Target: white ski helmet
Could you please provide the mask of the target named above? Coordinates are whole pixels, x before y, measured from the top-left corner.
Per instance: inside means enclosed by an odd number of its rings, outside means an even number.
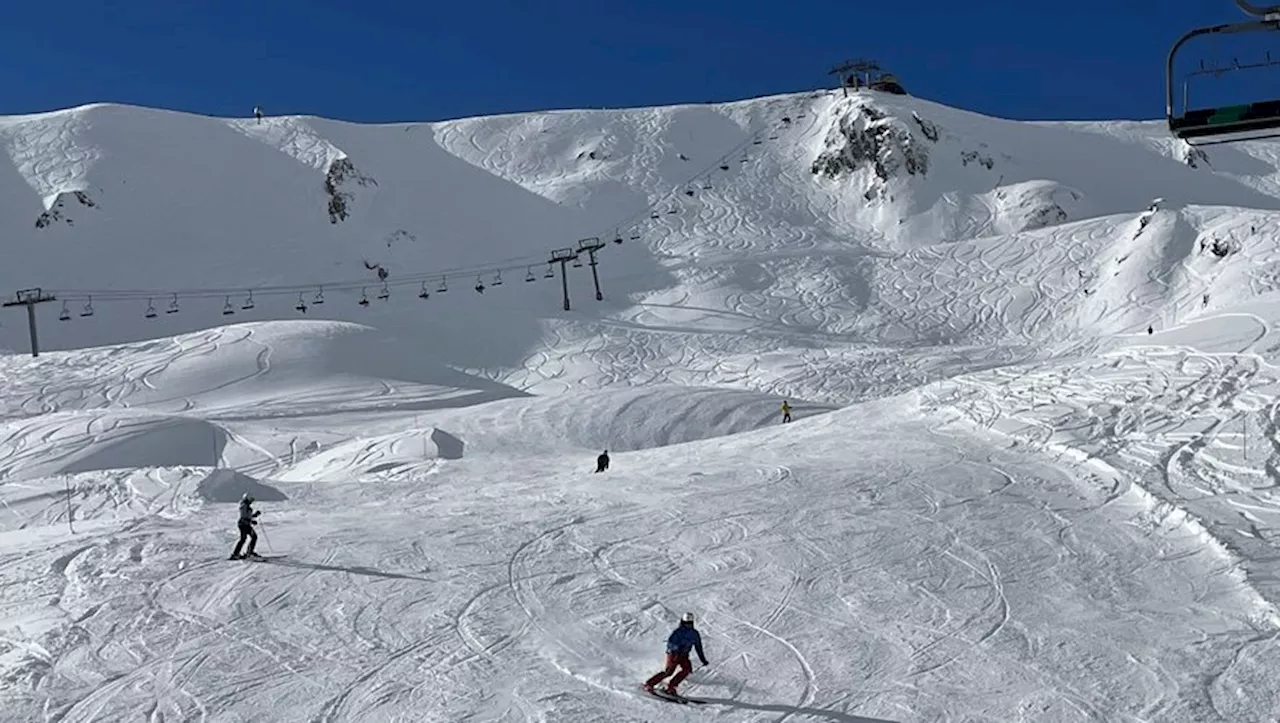
[[[693,623],[695,619],[694,613],[690,612],[685,612],[681,617],[681,622],[688,623]]]
[[[242,497],[243,502],[253,503],[255,500],[251,493],[246,492]]]

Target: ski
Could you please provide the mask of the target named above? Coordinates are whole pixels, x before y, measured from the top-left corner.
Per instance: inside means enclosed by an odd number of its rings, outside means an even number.
[[[701,705],[707,703],[705,701],[689,698],[676,694],[672,694],[657,689],[650,691],[645,691],[654,697],[669,702],[680,704],[686,704]]]
[[[645,692],[657,699],[677,704],[685,704],[685,701],[681,700],[678,696],[672,696],[669,694],[655,690],[650,691],[646,690]]]

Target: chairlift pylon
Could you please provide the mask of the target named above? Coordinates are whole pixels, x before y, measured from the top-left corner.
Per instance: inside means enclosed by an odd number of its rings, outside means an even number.
[[[1179,51],[1187,42],[1197,37],[1280,31],[1280,6],[1257,7],[1244,0],[1235,0],[1238,7],[1255,19],[1245,22],[1231,23],[1193,29],[1178,39],[1169,52],[1166,63],[1166,119],[1170,132],[1176,137],[1194,146],[1237,142],[1280,136],[1280,98],[1234,105],[1193,109],[1187,108],[1190,79],[1202,75],[1219,76],[1228,72],[1280,65],[1267,54],[1265,62],[1241,65],[1237,61],[1226,67],[1205,68],[1186,74],[1183,80],[1182,110],[1178,112],[1175,107],[1175,61]]]

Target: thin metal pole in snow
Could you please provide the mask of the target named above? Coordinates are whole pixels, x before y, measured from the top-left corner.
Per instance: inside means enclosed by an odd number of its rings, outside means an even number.
[[[259,519],[258,525],[261,531],[264,541],[266,544],[269,551],[274,552],[274,549],[271,544],[265,530],[265,524]]]
[[[72,516],[72,489],[68,480],[65,481],[67,497],[66,498],[68,511],[67,520],[70,533],[74,535],[74,532]]]

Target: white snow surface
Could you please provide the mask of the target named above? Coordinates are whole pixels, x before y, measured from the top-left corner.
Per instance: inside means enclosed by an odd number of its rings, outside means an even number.
[[[996,119],[910,97],[818,91],[715,105],[538,113],[372,127],[303,116],[229,120],[108,104],[0,119],[0,290],[42,288],[57,300],[35,306],[42,354],[30,357],[25,309],[4,308],[0,331],[0,721],[422,721],[1255,722],[1280,718],[1280,144],[1257,142],[1190,153],[1154,122],[1027,123]],[[695,612],[709,659],[680,688],[707,705],[685,708],[644,695],[639,684],[661,667],[666,637],[684,611]],[[231,561],[237,501],[248,491],[262,513],[258,551],[287,555],[261,563]],[[599,302],[589,267],[565,267],[571,310],[562,310],[560,270],[549,253],[598,235]],[[613,464],[595,475],[595,456],[607,448]],[[792,402],[795,422],[780,424],[781,400]]]

